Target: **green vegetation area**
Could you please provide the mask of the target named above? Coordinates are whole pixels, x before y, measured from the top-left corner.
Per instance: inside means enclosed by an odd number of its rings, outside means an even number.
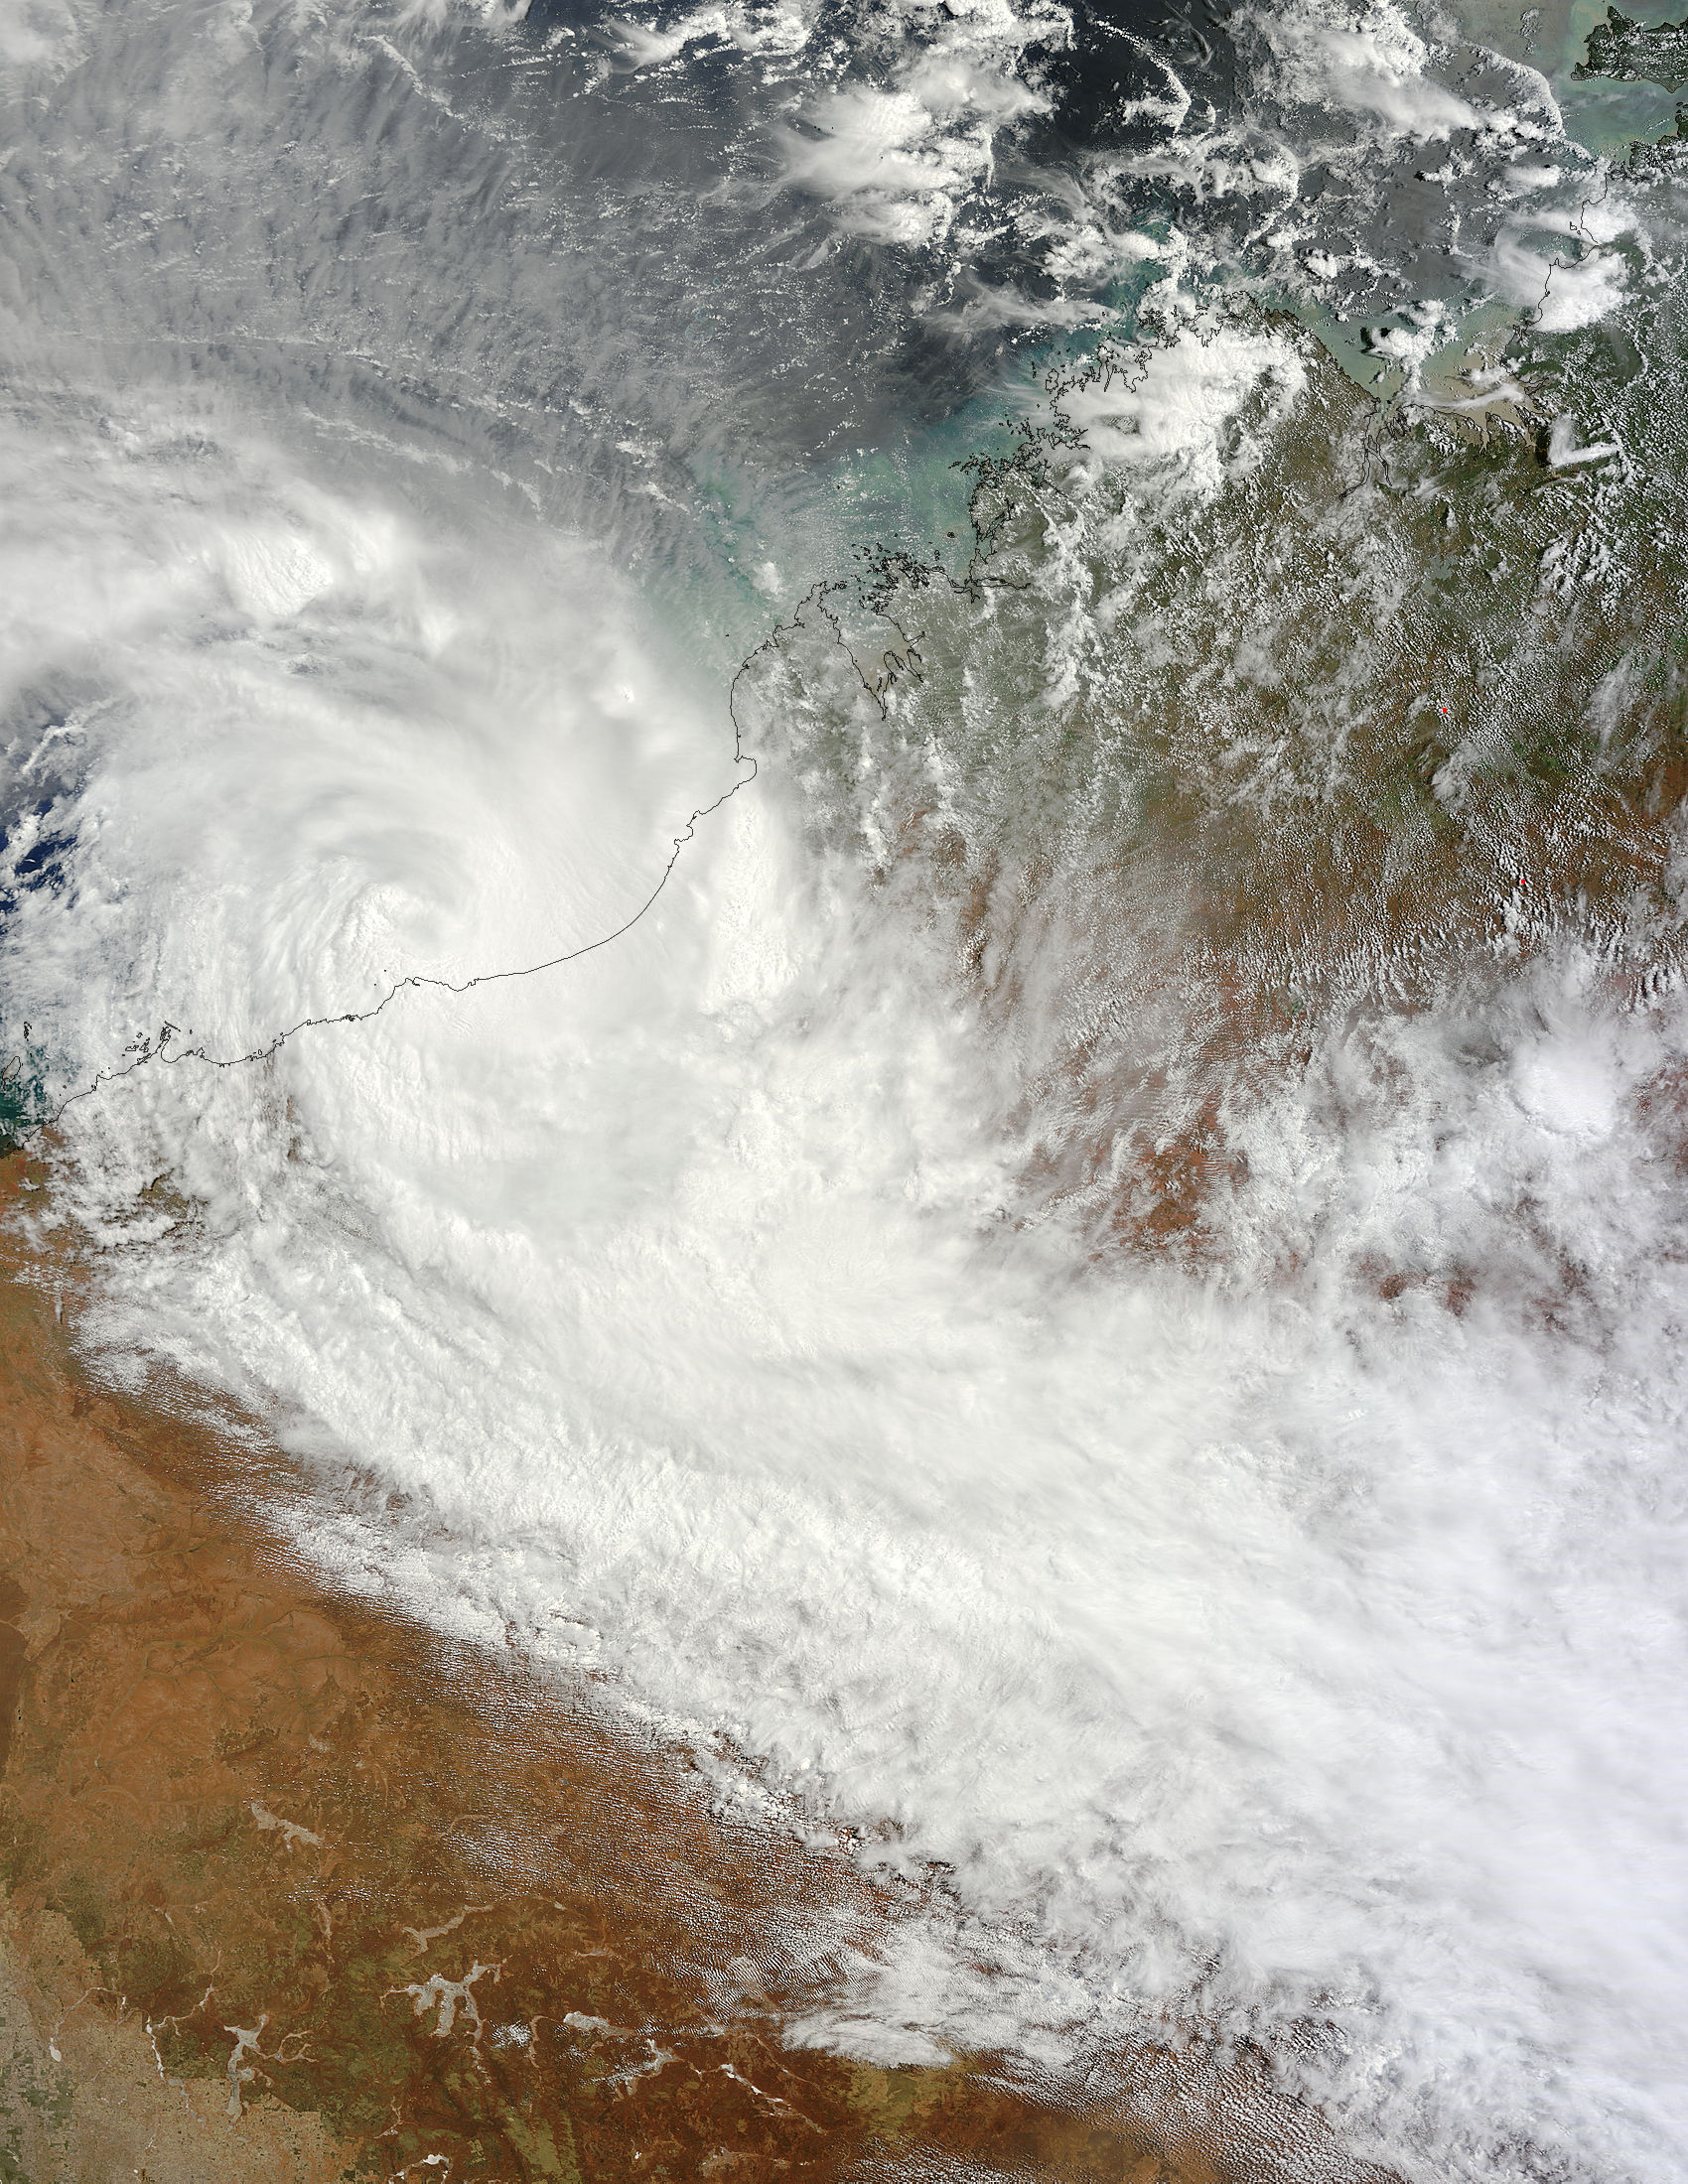
[[[1652,82],[1673,90],[1688,84],[1688,22],[1645,27],[1611,7],[1606,20],[1591,31],[1586,45],[1586,60],[1573,70],[1578,77],[1598,76],[1617,80]]]

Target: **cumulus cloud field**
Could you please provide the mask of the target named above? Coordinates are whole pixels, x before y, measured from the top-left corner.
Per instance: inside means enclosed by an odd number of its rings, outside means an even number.
[[[1663,231],[1563,130],[1547,77],[1387,7],[1256,6],[1230,26],[1230,102],[1154,15],[1118,34],[1109,121],[1078,130],[1058,63],[1087,28],[1044,7],[581,11],[28,0],[0,11],[7,124],[1,623],[6,698],[4,1025],[59,1117],[60,1208],[96,1252],[100,1368],[232,1393],[303,1459],[317,1487],[300,1539],[344,1582],[580,1677],[633,1719],[712,1744],[726,1785],[907,1883],[908,1919],[816,2006],[802,2033],[891,2060],[997,2047],[1059,2080],[1145,2030],[1260,2040],[1357,2147],[1408,2175],[1663,2181],[1683,2174],[1685,1960],[1681,1173],[1658,1105],[1688,1056],[1679,988],[1661,971],[1644,1006],[1574,926],[1387,1011],[1312,1018],[1300,1061],[1230,1120],[1250,1183],[1222,1201],[1210,1263],[1093,1252],[1079,1223],[1029,1209],[1026,1117],[1064,935],[997,940],[1002,982],[966,968],[949,913],[817,808],[770,606],[851,566],[850,464],[871,454],[915,482],[935,420],[982,398],[1047,424],[1048,338],[1114,324],[1133,283],[1159,282],[1159,334],[1133,373],[1068,377],[1057,409],[1074,533],[1169,537],[1257,472],[1314,383],[1292,331],[1220,311],[1227,265],[1296,290],[1306,314],[1373,307],[1407,375],[1463,314],[1490,308],[1569,335],[1618,309]],[[884,692],[838,622],[823,742],[877,735]],[[1406,1255],[1474,1271],[1462,1299],[1384,1293],[1355,1269]],[[1048,703],[1076,686],[1103,601],[1049,624]],[[1556,475],[1624,463],[1595,416],[1551,425]],[[963,830],[991,793],[988,751],[930,789]],[[1401,230],[1397,195],[1442,161],[1442,210]],[[1099,944],[1122,967],[1145,937],[1123,924]]]

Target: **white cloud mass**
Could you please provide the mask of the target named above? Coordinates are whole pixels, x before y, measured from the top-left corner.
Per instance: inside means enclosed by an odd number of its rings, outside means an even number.
[[[9,376],[0,433],[0,621],[14,842],[70,841],[66,886],[21,891],[6,935],[8,1002],[79,1082],[170,1023],[168,1051],[66,1110],[64,1189],[108,1251],[98,1329],[113,1368],[150,1356],[254,1404],[324,1481],[305,1544],[346,1581],[567,1666],[591,1662],[630,1706],[714,1733],[889,1861],[948,1866],[973,1977],[936,1920],[809,2029],[883,2055],[1003,2042],[1061,2056],[1178,2008],[1233,2029],[1333,2028],[1303,2074],[1362,2142],[1415,2178],[1515,2175],[1496,2148],[1533,2141],[1578,2178],[1667,2184],[1687,2143],[1688,1919],[1681,1179],[1636,1134],[1643,1089],[1688,1060],[1680,997],[1624,1012],[1579,950],[1381,1026],[1319,1029],[1303,1076],[1252,1117],[1229,1288],[1168,1271],[1075,1268],[1057,1227],[1013,1223],[1016,1150],[991,1124],[1014,1063],[955,985],[939,942],[813,835],[776,766],[701,821],[653,907],[615,943],[553,972],[384,1000],[565,955],[629,923],[691,818],[741,784],[714,602],[688,611],[661,493],[685,488],[658,433],[619,441],[610,485],[559,482],[572,418],[639,379],[648,332],[602,363],[599,293],[540,220],[548,158],[414,25],[404,72],[370,44],[384,16],[159,3],[126,19],[9,10],[0,33],[27,125],[8,167]],[[1016,99],[938,45],[885,87],[830,91],[781,156],[852,233],[910,244],[941,230]],[[1073,397],[1091,464],[1213,493],[1302,380],[1277,337],[1186,335],[1139,378]],[[1426,141],[1472,120],[1420,80],[1421,41],[1286,10],[1275,50],[1299,85]],[[1499,1286],[1468,1313],[1383,1301],[1350,1275],[1371,1241],[1417,1237],[1484,1264],[1575,1261],[1585,1316],[1548,1329]],[[655,70],[705,31],[760,50],[717,9],[633,33],[623,57]],[[1293,1219],[1311,1240],[1299,1289],[1249,1277],[1266,1229]],[[414,1498],[421,1523],[380,1522],[343,1488],[354,1476]],[[1601,307],[1599,255],[1553,278],[1567,310]],[[57,62],[86,70],[76,104],[31,108]],[[296,63],[290,113],[269,107],[274,50]],[[394,232],[347,225],[377,187]],[[314,1018],[258,1067],[216,1068]]]

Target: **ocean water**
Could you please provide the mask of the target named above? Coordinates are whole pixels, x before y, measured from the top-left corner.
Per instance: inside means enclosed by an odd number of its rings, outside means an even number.
[[[10,1126],[57,1122],[59,1209],[94,1255],[100,1368],[232,1393],[302,1457],[319,1489],[300,1541],[346,1583],[530,1655],[708,1752],[736,1809],[850,1844],[905,1893],[882,1955],[839,1966],[800,2034],[886,2060],[988,2047],[1074,2085],[1135,2035],[1256,2041],[1351,2146],[1411,2177],[1662,2180],[1685,2174],[1683,1210],[1680,188],[1576,140],[1537,66],[1393,7],[1285,1],[1214,15],[977,5],[593,9],[31,0],[4,10],[4,1007]],[[1316,338],[1340,324],[1403,391],[1380,407]]]

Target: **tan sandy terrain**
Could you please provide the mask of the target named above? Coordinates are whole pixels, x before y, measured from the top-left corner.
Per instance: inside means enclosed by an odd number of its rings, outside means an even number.
[[[981,2171],[1153,2183],[1360,2175],[1244,2061],[1215,2072],[1148,2053],[1129,2065],[1140,2099],[1087,2116],[1042,2107],[992,2076],[989,2058],[958,2058],[946,2069],[884,2071],[785,2043],[800,1994],[780,1935],[842,1910],[860,1941],[887,1912],[849,1867],[767,1832],[727,1828],[682,1755],[636,1746],[518,1667],[327,1594],[262,1517],[303,1489],[285,1464],[93,1385],[74,1360],[74,1271],[30,1253],[13,1220],[0,1284],[0,2178],[7,2184],[314,2184],[340,2178],[767,2179],[925,2173],[915,2150],[964,2156]],[[40,1204],[47,1171],[19,1156],[3,1164],[7,1205]]]

